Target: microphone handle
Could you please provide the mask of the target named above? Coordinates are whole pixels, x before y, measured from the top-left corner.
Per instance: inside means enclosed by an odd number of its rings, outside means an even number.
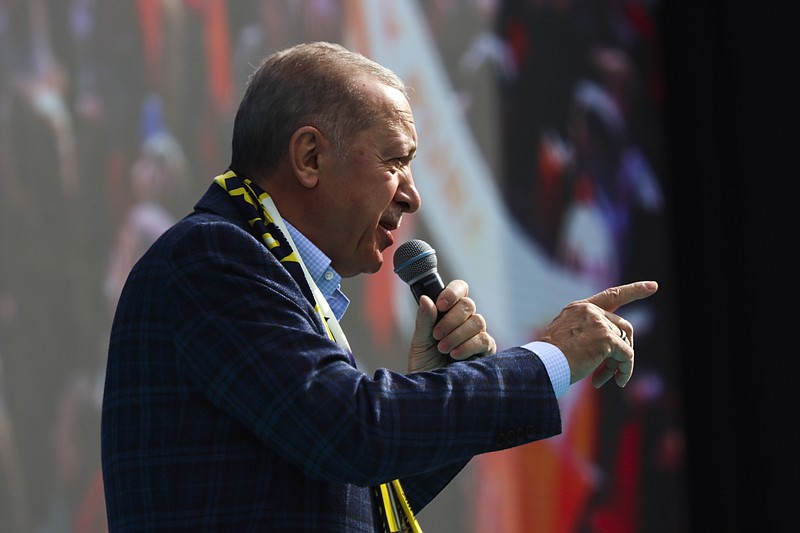
[[[432,299],[434,303],[435,303],[438,296],[444,288],[443,282],[437,271],[434,271],[419,279],[409,286],[418,304],[422,295],[426,295]],[[438,312],[436,321],[438,322],[445,314],[441,312]]]

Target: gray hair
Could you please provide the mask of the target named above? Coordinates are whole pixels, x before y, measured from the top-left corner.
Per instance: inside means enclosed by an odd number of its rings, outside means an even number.
[[[383,118],[375,107],[370,105],[363,88],[363,79],[371,79],[400,91],[408,98],[408,90],[400,78],[390,70],[360,54],[352,52],[337,44],[317,42],[298,45],[269,55],[251,76],[236,115],[233,129],[231,169],[241,175],[252,178],[263,177],[276,170],[287,155],[290,138],[297,129],[305,125],[311,125],[317,128],[329,139],[340,154],[355,134],[370,127]]]

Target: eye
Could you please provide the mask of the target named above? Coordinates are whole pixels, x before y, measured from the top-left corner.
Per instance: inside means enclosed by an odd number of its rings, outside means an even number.
[[[411,162],[414,158],[414,154],[409,154],[387,159],[385,162],[389,170],[392,174],[396,173],[400,171],[407,171],[410,166]]]
[[[395,173],[403,168],[404,164],[404,158],[393,158],[386,161],[389,168],[390,172]]]

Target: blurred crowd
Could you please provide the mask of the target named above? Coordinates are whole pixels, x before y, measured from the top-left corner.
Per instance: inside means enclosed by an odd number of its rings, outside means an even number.
[[[349,0],[258,0],[229,2],[201,0],[0,0],[0,518],[0,527],[7,532],[105,531],[104,508],[99,463],[99,413],[108,332],[119,292],[131,266],[156,237],[191,208],[212,177],[227,167],[232,116],[248,75],[267,53],[304,40],[346,41]],[[516,220],[553,260],[606,286],[643,274],[658,280],[668,260],[659,249],[642,259],[633,251],[660,232],[664,199],[656,113],[663,91],[658,73],[655,0],[419,0],[442,56],[456,95]],[[650,325],[642,312],[643,331],[650,330],[653,371],[629,397],[611,396],[605,402],[628,402],[632,419],[643,425],[641,405],[658,397],[659,427],[643,431],[662,456],[645,460],[645,468],[658,469],[656,461],[678,461],[679,437],[669,442],[674,416],[667,362],[669,321],[660,319],[661,329]],[[614,444],[600,443],[597,462],[612,473],[616,458],[603,456]]]

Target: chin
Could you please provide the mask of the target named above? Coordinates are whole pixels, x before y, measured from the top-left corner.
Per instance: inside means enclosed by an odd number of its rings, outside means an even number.
[[[360,274],[373,274],[379,271],[384,261],[383,250],[375,242],[370,246],[360,246],[351,257],[348,263],[349,268],[345,268],[342,264],[342,271],[336,270],[343,278],[356,276]]]
[[[351,268],[347,268],[341,267],[341,271],[333,267],[342,278],[349,278],[364,274],[373,274],[379,271],[383,263],[382,255],[379,254],[379,256],[376,260],[375,258],[358,263],[351,263]]]
[[[366,267],[363,271],[363,273],[368,274],[372,274],[377,273],[380,269],[383,263],[382,259],[376,263],[372,263]]]
[[[366,274],[373,274],[378,272],[383,264],[383,256],[381,252],[377,252],[377,256],[371,259],[365,263],[365,268],[361,271]]]

